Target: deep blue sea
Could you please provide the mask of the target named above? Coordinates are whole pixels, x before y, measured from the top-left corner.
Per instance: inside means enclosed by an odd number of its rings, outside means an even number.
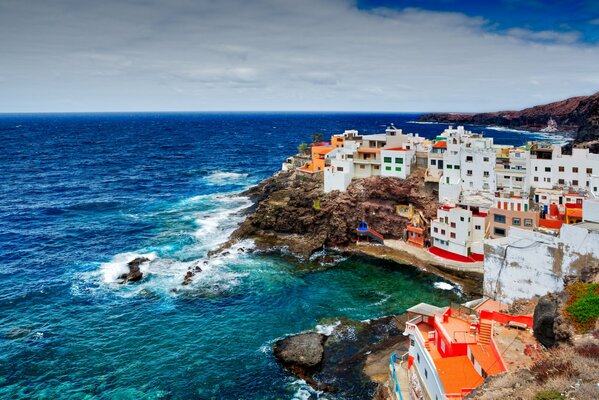
[[[209,260],[188,288],[180,285],[188,267],[204,260],[208,251],[224,241],[242,218],[240,212],[251,203],[237,193],[280,169],[281,162],[317,130],[326,136],[353,128],[365,133],[379,133],[391,122],[407,131],[433,138],[444,129],[442,125],[409,123],[417,116],[392,114],[147,114],[0,115],[0,399],[230,399],[315,398],[319,395],[281,369],[271,354],[271,344],[278,338],[345,317],[362,320],[401,312],[421,300],[441,305],[461,298],[460,291],[441,279],[412,268],[365,259],[340,259],[338,265],[319,268],[287,258],[237,251],[240,246],[251,248],[251,242],[240,243],[230,254]],[[115,281],[130,260],[141,254],[153,260],[142,268],[146,277],[138,284],[120,285]],[[522,144],[536,135],[479,128],[474,129],[495,137],[497,143]]]

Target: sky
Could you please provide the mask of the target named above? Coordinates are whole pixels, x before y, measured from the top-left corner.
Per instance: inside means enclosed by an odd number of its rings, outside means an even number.
[[[0,0],[0,113],[27,112],[180,111],[362,111],[425,112],[429,111],[476,112],[521,108],[599,91],[599,0],[544,1],[534,0],[367,0],[166,0]]]

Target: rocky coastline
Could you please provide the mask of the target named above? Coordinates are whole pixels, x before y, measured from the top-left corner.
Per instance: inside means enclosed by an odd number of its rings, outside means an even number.
[[[572,137],[574,145],[580,145],[589,147],[593,153],[599,152],[599,92],[589,96],[582,96],[569,98],[564,100],[528,108],[517,111],[504,111],[481,113],[433,113],[422,115],[418,120],[424,122],[431,122],[505,127],[505,128],[534,131],[560,132]]]

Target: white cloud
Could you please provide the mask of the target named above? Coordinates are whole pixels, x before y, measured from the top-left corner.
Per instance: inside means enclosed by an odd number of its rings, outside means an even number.
[[[388,9],[358,10],[353,1],[342,0],[287,2],[272,0],[223,0],[216,2],[186,0],[160,1],[108,0],[75,7],[71,1],[35,2],[25,0],[0,3],[0,75],[5,79],[0,84],[0,111],[191,110],[200,106],[202,110],[323,110],[472,111],[516,108],[597,90],[598,46],[579,44],[576,32],[534,31],[516,28],[503,34],[493,33],[485,19],[456,13],[433,12],[416,9],[397,11]],[[75,109],[68,108],[61,99],[72,99]]]

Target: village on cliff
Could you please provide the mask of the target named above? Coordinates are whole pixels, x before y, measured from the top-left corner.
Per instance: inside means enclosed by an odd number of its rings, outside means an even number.
[[[484,273],[483,299],[442,308],[422,303],[409,309],[404,335],[409,336],[409,351],[402,355],[392,354],[389,365],[389,385],[392,397],[398,399],[461,399],[468,395],[488,377],[508,370],[523,353],[511,348],[516,330],[529,333],[532,339],[533,315],[512,315],[506,311],[514,301],[564,290],[564,280],[599,260],[599,154],[593,154],[586,148],[573,148],[569,155],[557,144],[531,141],[520,147],[493,144],[493,139],[467,130],[462,126],[446,128],[432,141],[391,126],[382,134],[360,135],[358,131],[350,130],[332,136],[329,143],[318,137],[311,146],[300,146],[300,153],[286,160],[281,167],[285,171],[292,170],[324,181],[324,192],[346,191],[353,180],[376,176],[406,179],[419,169],[425,185],[438,194],[439,207],[435,218],[427,220],[419,209],[411,204],[396,204],[396,214],[408,220],[400,247],[420,257],[432,257],[457,269],[474,270]],[[356,240],[361,243],[386,244],[385,239],[367,219],[356,225]]]

